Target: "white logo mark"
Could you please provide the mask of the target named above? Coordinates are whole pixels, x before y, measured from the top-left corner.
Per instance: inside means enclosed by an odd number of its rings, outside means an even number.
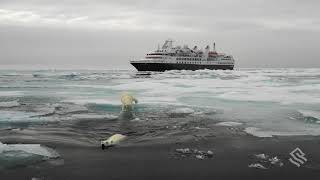
[[[291,158],[289,158],[289,161],[298,167],[299,167],[305,163],[306,161],[307,163],[307,158],[303,157],[305,156],[305,153],[302,152],[300,148],[298,148],[294,149],[291,153],[290,151]]]

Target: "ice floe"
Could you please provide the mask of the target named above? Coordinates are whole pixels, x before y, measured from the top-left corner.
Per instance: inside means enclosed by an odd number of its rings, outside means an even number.
[[[257,161],[247,166],[250,168],[266,169],[278,167],[282,167],[284,164],[281,159],[280,160],[277,156],[273,156],[266,154],[262,153],[260,154],[256,154],[252,157],[254,157],[254,161]]]
[[[175,149],[176,155],[178,155],[178,157],[185,158],[187,157],[192,158],[192,157],[198,159],[202,160],[205,159],[212,158],[214,154],[213,153],[211,150],[206,151],[195,149],[185,148]]]
[[[49,158],[58,158],[60,155],[54,150],[48,147],[40,145],[41,144],[4,144],[0,142],[0,157],[2,153],[13,151],[18,151],[27,153],[41,156]]]
[[[20,103],[17,101],[10,101],[6,102],[0,102],[0,108],[7,108],[16,107],[20,106]]]
[[[14,111],[7,111],[1,110],[0,113],[0,122],[38,122],[43,120],[47,120],[44,118],[38,118],[36,113],[32,112],[28,112]]]
[[[0,91],[0,97],[3,96],[21,96],[25,94],[21,91]]]
[[[272,134],[270,132],[260,131],[260,128],[252,127],[248,127],[243,130],[247,133],[257,137],[272,137]]]
[[[114,119],[118,118],[118,116],[109,114],[100,115],[98,114],[73,114],[72,117],[74,119]]]
[[[305,117],[311,117],[318,120],[320,124],[320,113],[319,111],[305,110],[298,110],[299,114],[300,113]]]
[[[4,144],[0,142],[0,169],[7,168],[13,168],[19,166],[26,166],[46,160],[46,161],[55,160],[59,158],[61,156],[56,151],[48,147],[40,145],[41,144]]]
[[[243,124],[239,122],[233,122],[229,121],[227,122],[220,122],[215,125],[220,126],[239,126]]]
[[[248,165],[249,168],[253,168],[262,169],[268,169],[261,164],[259,163],[255,163],[253,164]]]
[[[190,108],[176,108],[178,109],[174,109],[170,111],[170,113],[177,114],[189,114],[194,113],[194,110]]]

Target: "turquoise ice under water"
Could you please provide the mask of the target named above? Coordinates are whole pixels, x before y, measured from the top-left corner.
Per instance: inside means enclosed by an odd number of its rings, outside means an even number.
[[[136,123],[152,119],[145,124],[154,126],[155,131],[167,126],[174,126],[182,121],[189,121],[191,118],[181,118],[179,122],[171,122],[164,119],[163,114],[182,116],[187,113],[193,117],[204,117],[208,119],[230,122],[241,122],[248,132],[260,136],[283,135],[320,135],[320,69],[242,69],[231,71],[213,71],[209,70],[189,71],[172,71],[142,75],[134,71],[122,70],[115,71],[109,70],[104,71],[84,70],[62,71],[52,71],[48,70],[28,71],[0,70],[0,129],[32,127],[43,123],[66,122],[76,119],[86,119],[91,122],[98,119],[106,121],[116,121],[120,111],[120,97],[123,92],[129,92],[139,100],[139,104],[135,107],[136,115]],[[108,130],[118,127],[114,124],[108,124]],[[99,129],[89,129],[95,133]]]

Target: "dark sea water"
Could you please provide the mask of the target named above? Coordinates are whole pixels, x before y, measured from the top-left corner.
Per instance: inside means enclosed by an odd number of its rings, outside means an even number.
[[[132,143],[158,141],[177,138],[181,140],[200,136],[204,137],[212,135],[211,127],[220,122],[222,126],[242,126],[247,133],[262,137],[268,137],[274,135],[320,135],[320,69],[241,69],[232,71],[212,71],[208,70],[190,71],[170,71],[161,73],[141,74],[134,71],[123,70],[113,71],[109,70],[105,71],[84,70],[62,71],[48,70],[28,71],[0,70],[0,134],[2,138],[34,139],[46,141],[69,143],[91,146],[97,145],[100,140],[115,133],[130,135]],[[138,99],[139,103],[135,106],[133,119],[127,119],[120,114],[121,108],[120,96],[125,92],[130,93]],[[7,147],[0,144],[0,154]]]

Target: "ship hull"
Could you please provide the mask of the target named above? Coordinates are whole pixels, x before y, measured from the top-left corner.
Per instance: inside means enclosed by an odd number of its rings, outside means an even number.
[[[164,63],[130,63],[139,71],[157,71],[162,72],[168,70],[198,70],[202,69],[219,70],[233,70],[234,66],[232,65],[210,65],[192,64],[182,64]]]

